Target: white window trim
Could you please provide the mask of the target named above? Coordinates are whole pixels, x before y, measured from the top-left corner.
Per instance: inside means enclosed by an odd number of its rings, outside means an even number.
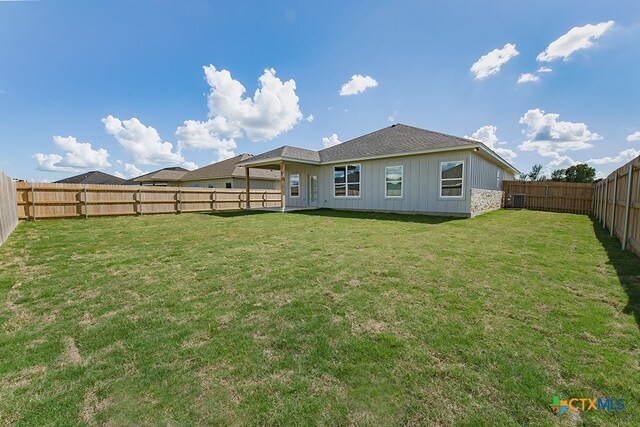
[[[289,186],[288,184],[289,190],[289,197],[292,198],[299,198],[301,193],[301,189],[300,174],[298,173],[292,173],[294,174],[289,174]],[[294,194],[293,196],[291,191],[293,186],[292,187],[291,180],[291,176],[295,176],[296,174],[298,177],[298,183],[297,188],[298,186],[298,194],[296,197]]]
[[[466,178],[465,180],[466,168],[466,164],[464,160],[451,160],[447,161],[440,162],[439,171],[439,198],[444,199],[465,199],[465,190],[466,184],[465,186]],[[461,196],[446,196],[442,195],[442,165],[447,163],[451,163],[454,162],[462,162],[462,177]],[[459,178],[450,178],[453,179],[461,179]]]
[[[384,175],[384,192],[385,198],[395,199],[399,199],[403,198],[404,192],[404,165],[391,165],[389,166],[385,166]],[[387,195],[387,183],[390,181],[387,181],[387,169],[390,168],[396,168],[398,167],[402,168],[401,169],[401,192],[400,196],[391,196]]]
[[[339,199],[357,199],[361,198],[362,192],[362,167],[360,163],[348,163],[344,164],[339,164],[333,165],[332,171],[333,189],[333,197]],[[335,189],[336,191],[335,174],[335,167],[345,167],[345,196],[336,196]],[[359,177],[359,181],[356,183],[347,183],[347,166],[358,166],[360,172]],[[359,196],[348,196],[348,184],[359,184],[360,188]]]

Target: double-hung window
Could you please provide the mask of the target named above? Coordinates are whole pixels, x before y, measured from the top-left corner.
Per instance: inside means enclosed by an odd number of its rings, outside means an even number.
[[[444,198],[462,198],[464,195],[463,191],[464,175],[464,161],[451,161],[449,162],[442,162],[440,166],[440,196]]]
[[[290,192],[289,193],[290,197],[299,197],[300,195],[300,175],[298,174],[290,174],[289,177],[289,188]]]
[[[361,169],[361,164],[346,164],[348,165],[334,166],[334,197],[360,197]]]
[[[389,166],[385,167],[385,197],[402,197],[403,193],[403,166]]]

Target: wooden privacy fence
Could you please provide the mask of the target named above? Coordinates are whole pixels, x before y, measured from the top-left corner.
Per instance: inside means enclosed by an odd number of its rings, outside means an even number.
[[[525,209],[570,213],[592,214],[593,191],[594,185],[589,183],[554,182],[552,181],[503,181],[504,201],[503,205],[507,207],[507,200],[515,194],[525,194]]]
[[[18,213],[19,219],[78,218],[83,218],[95,216],[117,216],[236,210],[245,208],[246,193],[245,189],[219,189],[105,185],[59,184],[18,182],[16,188]],[[281,207],[281,193],[276,190],[251,190],[250,204],[252,208],[274,208]]]
[[[18,216],[16,210],[16,189],[15,184],[11,178],[1,172],[0,173],[0,246],[4,243],[18,224]]]
[[[596,184],[594,192],[593,215],[602,223],[603,227],[609,229],[611,234],[619,238],[623,249],[629,249],[640,257],[640,156],[615,171],[606,178]]]

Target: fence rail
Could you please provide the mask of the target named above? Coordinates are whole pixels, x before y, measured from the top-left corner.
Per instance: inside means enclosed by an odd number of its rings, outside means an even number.
[[[0,246],[4,243],[18,224],[18,217],[16,209],[16,193],[15,184],[11,178],[1,172],[0,173]]]
[[[628,249],[640,257],[640,156],[610,174],[607,178],[606,178],[596,184],[594,191],[593,216],[602,223],[603,227],[609,229],[611,234],[619,238],[623,249]]]
[[[236,210],[245,208],[246,194],[245,189],[220,189],[103,185],[59,184],[18,182],[16,188],[18,215],[20,219],[79,218],[98,216],[116,216]],[[274,208],[281,207],[281,196],[278,190],[251,190],[250,207]]]
[[[589,183],[551,182],[553,181],[503,181],[503,189],[505,198],[504,205],[507,206],[507,200],[515,194],[525,194],[525,208],[533,210],[540,210],[558,212],[586,214],[591,214],[593,207],[593,193],[594,185]]]

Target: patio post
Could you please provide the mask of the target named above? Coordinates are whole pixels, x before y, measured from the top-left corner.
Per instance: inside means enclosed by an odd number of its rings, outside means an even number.
[[[281,160],[280,163],[280,184],[281,200],[281,204],[282,212],[285,212],[286,197],[285,196],[285,184],[286,180],[285,169],[285,164],[283,160]]]
[[[250,209],[250,169],[249,167],[245,167],[245,185],[246,197],[245,209]]]

